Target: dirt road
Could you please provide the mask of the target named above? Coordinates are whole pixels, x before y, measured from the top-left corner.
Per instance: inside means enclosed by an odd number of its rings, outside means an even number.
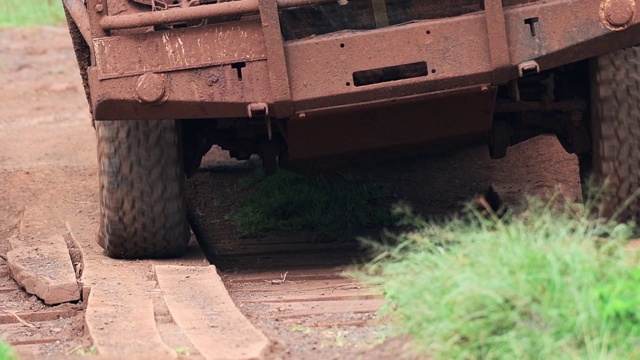
[[[50,27],[37,29],[0,31],[0,81],[0,200],[0,254],[6,254],[10,237],[32,244],[56,234],[74,235],[84,255],[84,289],[92,287],[110,299],[146,297],[158,290],[152,269],[159,262],[114,261],[106,258],[94,241],[98,207],[96,193],[95,138],[66,28]],[[222,277],[237,306],[272,342],[265,358],[391,358],[402,352],[402,341],[386,339],[386,325],[375,320],[375,311],[380,303],[379,295],[339,276],[343,265],[351,264],[351,257],[340,257],[349,244],[326,246],[321,253],[304,245],[294,234],[277,235],[267,246],[261,238],[238,243],[231,228],[213,235],[229,252],[220,251],[219,267],[225,270]],[[438,156],[399,162],[381,167],[360,170],[361,176],[384,183],[397,199],[408,201],[425,213],[442,213],[451,211],[491,183],[509,205],[517,206],[524,193],[543,194],[553,192],[558,185],[569,199],[575,199],[579,193],[576,161],[564,152],[553,138],[541,138],[510,150],[505,160],[489,161],[485,148],[475,147]],[[86,313],[99,331],[121,328],[134,320],[144,304],[123,304],[134,310],[105,314],[87,311],[87,300],[51,307],[20,290],[10,278],[4,260],[0,260],[0,337],[15,345],[24,358],[48,356],[65,357],[94,352],[85,319]],[[150,296],[151,325],[174,357],[193,358],[205,357],[190,342],[177,335],[178,329],[155,297]],[[212,201],[232,191],[238,178],[247,174],[241,172],[218,174],[210,171],[197,175],[191,186],[201,190]],[[208,264],[195,245],[187,258],[170,263],[185,266],[204,266]],[[308,264],[309,257],[322,260],[311,268]],[[132,342],[147,340],[126,338],[119,341]],[[136,352],[127,354],[134,358],[146,355]],[[278,282],[286,271],[288,281]],[[99,309],[106,304],[88,304]]]

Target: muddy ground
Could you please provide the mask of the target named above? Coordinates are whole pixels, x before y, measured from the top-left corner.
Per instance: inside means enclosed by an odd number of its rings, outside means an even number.
[[[0,255],[7,251],[7,237],[16,236],[32,241],[73,230],[82,250],[90,255],[87,263],[105,261],[102,253],[93,241],[97,224],[97,185],[95,140],[87,106],[67,31],[61,27],[0,31],[0,196]],[[405,160],[377,167],[358,170],[359,176],[384,184],[395,199],[407,201],[427,214],[439,214],[456,211],[460,204],[492,184],[508,206],[517,207],[524,194],[547,195],[559,188],[570,201],[579,196],[576,158],[565,153],[553,137],[535,139],[510,150],[506,159],[491,161],[485,148],[479,145],[444,154]],[[363,321],[361,312],[342,313],[347,322],[330,327],[309,323],[292,324],[275,320],[282,308],[263,306],[231,284],[234,276],[226,274],[228,285],[243,312],[278,345],[271,356],[275,358],[353,358],[358,356],[384,358],[394,357],[404,351],[396,339],[381,345],[380,324]],[[85,307],[84,302],[48,307],[36,298],[16,288],[6,271],[4,260],[0,261],[0,303],[1,315],[47,309],[66,314],[55,321],[32,326],[16,323],[0,327],[0,338],[18,344],[17,348],[25,358],[47,356],[62,358],[90,352],[91,341],[85,336],[82,319]],[[214,204],[214,200],[233,190],[239,177],[246,176],[246,172],[225,172],[217,182],[210,171],[198,175],[198,187],[212,183],[204,203]],[[29,341],[30,338],[48,340],[44,342]],[[224,154],[216,153],[213,158],[224,158]]]

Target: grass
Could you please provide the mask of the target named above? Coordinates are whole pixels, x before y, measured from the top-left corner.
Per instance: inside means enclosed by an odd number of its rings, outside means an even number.
[[[177,355],[182,356],[188,356],[190,355],[190,351],[189,348],[183,346],[179,346],[174,349]]]
[[[2,341],[0,341],[0,360],[17,360],[18,358],[15,353],[15,352],[9,345]]]
[[[384,190],[377,185],[364,184],[350,177],[334,178],[304,176],[281,170],[275,175],[266,177],[260,172],[242,186],[255,192],[243,200],[234,220],[244,236],[257,236],[273,231],[308,230],[315,234],[316,239],[322,241],[331,241],[348,237],[357,229],[383,226],[393,224],[393,218],[388,208],[370,203],[376,198],[384,195]]]
[[[640,272],[638,255],[624,249],[625,241],[631,234],[632,226],[594,220],[587,212],[567,205],[561,208],[530,198],[526,213],[518,216],[508,214],[503,218],[481,216],[470,207],[470,216],[439,223],[430,222],[416,216],[405,206],[397,210],[403,217],[402,224],[412,230],[396,235],[388,235],[383,246],[378,242],[366,241],[380,255],[356,275],[383,288],[386,303],[381,311],[392,319],[397,333],[409,335],[417,353],[433,355],[437,359],[639,359],[640,353]]]
[[[92,356],[97,355],[97,349],[95,346],[91,346],[87,348],[80,348],[74,351],[73,354],[76,356],[83,356],[81,357]]]
[[[62,5],[62,0],[0,0],[0,28],[15,27],[29,27],[45,25],[59,25],[65,23],[65,18]]]

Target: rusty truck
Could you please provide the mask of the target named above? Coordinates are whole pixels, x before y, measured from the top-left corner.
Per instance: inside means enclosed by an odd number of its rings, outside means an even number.
[[[640,186],[640,20],[636,0],[62,0],[93,120],[98,143],[100,217],[97,241],[111,257],[136,258],[180,256],[189,238],[184,191],[185,177],[197,171],[202,157],[215,143],[240,160],[259,154],[268,174],[279,167],[328,167],[356,161],[366,153],[402,154],[419,149],[438,148],[479,136],[486,137],[491,157],[504,158],[509,147],[543,133],[554,133],[567,151],[577,155],[583,180],[591,173],[604,184],[601,214],[611,214]],[[640,202],[635,200],[623,211],[623,218],[633,218],[640,213]]]

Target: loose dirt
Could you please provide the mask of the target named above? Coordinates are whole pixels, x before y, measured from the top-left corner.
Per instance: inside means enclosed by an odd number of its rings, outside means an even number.
[[[143,289],[154,290],[152,263],[115,261],[106,258],[94,241],[98,213],[95,139],[67,30],[61,27],[44,28],[0,31],[0,79],[3,85],[0,89],[0,253],[6,254],[8,237],[15,236],[30,244],[72,230],[85,257],[85,288],[108,281],[111,286],[101,290],[116,300],[133,280]],[[248,175],[247,164],[239,167],[219,151],[214,151],[204,169],[189,182],[190,210],[205,245],[208,257],[221,270],[222,278],[238,308],[275,344],[266,357],[287,359],[392,358],[406,353],[405,339],[389,339],[388,325],[374,314],[381,301],[378,293],[342,276],[343,272],[363,257],[356,243],[349,242],[311,246],[301,234],[276,234],[266,238],[237,240],[237,231],[223,218],[238,195],[238,180]],[[575,157],[565,154],[554,138],[543,137],[513,148],[505,160],[490,161],[482,145],[434,156],[405,160],[380,167],[357,170],[358,177],[385,184],[394,200],[406,200],[424,214],[443,214],[458,210],[462,203],[492,184],[508,206],[518,207],[524,194],[550,194],[558,187],[570,201],[580,196]],[[0,260],[0,338],[13,344],[24,358],[65,358],[92,351],[84,324],[86,302],[48,306],[19,289],[10,278],[5,261]],[[150,298],[154,311],[152,319],[164,342],[182,357],[196,358],[180,347],[182,337],[158,295]],[[192,248],[191,256],[177,262],[204,266],[204,259]],[[128,321],[124,311],[113,318],[104,319],[106,325]],[[123,269],[130,269],[130,274],[120,279],[112,275]]]

